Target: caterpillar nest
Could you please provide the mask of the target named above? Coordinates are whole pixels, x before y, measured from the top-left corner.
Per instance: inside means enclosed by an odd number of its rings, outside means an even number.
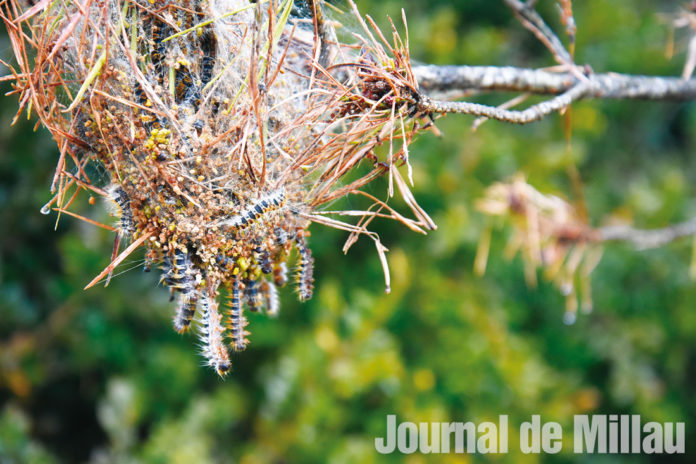
[[[54,196],[44,209],[65,212],[79,190],[102,195],[114,203],[120,215],[112,262],[91,284],[105,278],[134,248],[145,246],[146,260],[162,269],[162,282],[176,298],[175,329],[185,333],[196,320],[207,363],[223,376],[230,370],[228,349],[238,351],[248,346],[244,309],[276,314],[279,306],[277,287],[286,284],[288,256],[298,255],[297,293],[302,301],[312,297],[314,271],[307,227],[314,222],[350,232],[346,249],[361,235],[367,235],[376,245],[389,284],[384,248],[377,235],[365,228],[375,217],[390,217],[419,232],[435,226],[414,201],[398,168],[409,163],[407,145],[415,132],[427,126],[418,110],[417,85],[411,71],[407,49],[394,28],[390,41],[353,11],[363,28],[350,45],[339,43],[329,22],[321,17],[314,2],[232,0],[39,2],[33,8],[13,0],[1,5],[17,59],[14,86],[22,108],[34,113],[55,138],[61,153],[53,185]],[[416,219],[408,219],[360,188],[382,175],[388,175],[412,209]],[[325,211],[326,205],[346,195],[363,195],[375,203],[364,211]],[[368,167],[366,175],[348,177],[359,164]],[[335,219],[342,214],[359,219],[356,225]],[[231,300],[218,307],[221,293]],[[383,143],[389,148],[376,153],[374,149]],[[94,176],[95,166],[107,175]]]

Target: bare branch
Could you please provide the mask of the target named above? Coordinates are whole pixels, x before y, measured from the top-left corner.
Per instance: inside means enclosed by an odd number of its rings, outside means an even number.
[[[609,226],[598,229],[600,237],[599,241],[624,241],[632,243],[636,248],[641,249],[657,248],[677,239],[688,236],[696,235],[696,217],[685,222],[658,229],[654,229],[648,230],[638,229],[628,226]]]
[[[558,73],[542,70],[511,67],[481,66],[442,66],[425,65],[412,67],[421,90],[429,94],[452,90],[467,91],[486,91],[527,92],[537,94],[561,94],[577,86],[581,81],[569,72]],[[671,77],[643,76],[612,73],[590,74],[582,81],[586,90],[582,98],[609,99],[630,99],[684,101],[696,99],[696,79],[687,80]]]
[[[504,0],[524,25],[534,33],[549,49],[563,68],[564,72],[555,72],[508,67],[434,66],[421,66],[412,69],[421,89],[430,94],[441,92],[503,91],[559,95],[554,98],[521,111],[513,111],[504,106],[497,108],[469,102],[452,102],[435,100],[428,96],[419,95],[418,110],[428,113],[451,113],[470,114],[512,123],[524,124],[539,120],[553,112],[562,110],[575,101],[585,98],[622,98],[664,100],[690,100],[696,96],[696,80],[642,76],[629,76],[612,73],[596,75],[588,68],[583,70],[573,63],[572,56],[565,48],[560,40],[533,8],[533,2],[523,2],[519,0]],[[561,10],[563,23],[569,28],[569,34],[573,41],[575,29],[570,3],[566,2]]]
[[[682,74],[682,79],[689,79],[691,78],[696,67],[696,35],[693,35],[689,41],[687,55],[687,60],[686,60]]]
[[[565,28],[566,33],[570,41],[570,45],[571,55],[573,54],[572,51],[575,43],[577,28],[574,17],[572,7],[572,0],[560,0],[556,5],[560,13],[561,21]]]
[[[526,93],[517,96],[509,100],[498,106],[498,108],[503,109],[509,109],[514,107],[522,103],[529,98],[530,94]],[[476,130],[485,122],[490,119],[484,116],[480,116],[482,117],[477,118],[472,125],[472,130]]]
[[[573,59],[560,40],[557,36],[544,21],[538,13],[527,3],[517,0],[504,0],[506,5],[511,8],[523,25],[533,33],[550,51],[559,64],[572,65]]]
[[[537,121],[554,112],[564,109],[574,101],[581,99],[587,91],[585,83],[579,83],[574,87],[560,95],[521,111],[508,110],[500,107],[494,107],[468,102],[450,102],[433,100],[426,96],[422,96],[418,106],[418,110],[428,113],[451,113],[470,114],[517,124],[524,124]]]

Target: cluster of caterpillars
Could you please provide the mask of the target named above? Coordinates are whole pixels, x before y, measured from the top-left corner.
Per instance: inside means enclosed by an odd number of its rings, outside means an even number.
[[[223,157],[246,134],[241,130],[232,130],[230,120],[238,124],[242,118],[224,112],[222,104],[226,96],[221,87],[204,93],[206,87],[227,63],[218,63],[217,40],[212,26],[203,26],[184,36],[174,37],[177,33],[190,28],[205,18],[206,3],[196,1],[168,2],[154,1],[156,14],[143,14],[137,24],[143,34],[137,43],[140,67],[146,81],[133,82],[127,74],[114,72],[117,84],[112,90],[139,105],[135,108],[108,109],[114,116],[112,126],[103,118],[98,133],[92,107],[82,106],[74,115],[80,119],[81,137],[90,144],[98,159],[112,174],[112,184],[107,191],[119,215],[116,252],[123,242],[136,240],[145,233],[153,235],[146,243],[146,272],[156,265],[162,268],[161,284],[169,289],[176,307],[172,325],[178,333],[187,333],[193,326],[198,332],[206,362],[222,376],[230,370],[230,353],[244,350],[249,342],[247,311],[277,315],[280,307],[278,289],[288,282],[288,258],[297,250],[297,287],[300,300],[310,299],[313,291],[313,258],[306,242],[308,222],[300,217],[303,199],[291,176],[283,175],[289,163],[274,156],[269,146],[267,184],[259,184],[258,178],[243,169],[231,168],[237,160]],[[125,151],[115,142],[111,145],[99,134],[131,125],[134,131]],[[151,110],[157,97],[172,110],[169,116]],[[134,122],[126,124],[118,120],[119,114],[136,116]]]
[[[228,349],[236,352],[244,350],[249,343],[245,310],[256,312],[263,310],[272,317],[279,313],[278,287],[284,287],[288,281],[287,258],[293,247],[298,251],[296,277],[298,296],[303,301],[312,297],[314,260],[306,242],[306,231],[299,229],[289,231],[283,222],[284,216],[269,218],[267,214],[277,210],[283,205],[284,195],[283,190],[276,190],[242,208],[239,213],[231,215],[224,227],[233,228],[243,241],[245,231],[258,228],[269,229],[263,221],[276,219],[268,240],[251,239],[257,244],[241,242],[230,248],[246,250],[249,245],[253,245],[250,256],[219,251],[212,260],[204,261],[196,243],[171,245],[165,253],[150,248],[147,255],[148,261],[160,261],[162,270],[161,283],[171,290],[172,301],[176,300],[176,308],[173,320],[174,329],[179,333],[187,333],[196,320],[203,352],[208,364],[223,377],[230,369]],[[130,201],[122,188],[113,186],[112,199],[119,211],[119,234],[127,240],[133,231]],[[222,311],[218,306],[217,299],[222,290],[226,295],[227,302]]]
[[[244,350],[248,344],[247,320],[244,311],[258,312],[263,309],[271,316],[277,315],[279,310],[278,286],[284,286],[287,281],[287,266],[285,260],[285,247],[281,247],[282,251],[272,259],[258,247],[254,251],[255,258],[246,266],[245,260],[221,255],[216,256],[216,264],[234,275],[226,281],[223,287],[227,294],[227,308],[221,315],[217,309],[216,297],[218,292],[213,280],[207,278],[205,267],[196,261],[196,254],[190,249],[178,249],[164,259],[162,282],[179,296],[174,320],[174,329],[180,333],[187,333],[197,313],[204,353],[209,364],[221,375],[225,375],[230,368],[224,342],[235,352]],[[301,300],[311,299],[313,291],[313,259],[302,234],[294,237],[294,246],[298,250],[297,283],[298,293]]]
[[[417,126],[403,123],[403,105],[413,105],[411,89],[418,87],[408,70],[407,53],[395,53],[388,60],[382,45],[361,41],[381,59],[372,59],[370,51],[357,56],[354,45],[342,46],[335,37],[314,37],[319,20],[306,21],[320,9],[310,1],[196,0],[135,0],[128,2],[41,2],[21,15],[31,27],[30,36],[12,24],[14,43],[34,50],[35,72],[14,73],[19,84],[26,86],[22,106],[28,101],[57,139],[63,153],[56,182],[60,187],[52,202],[63,208],[74,201],[67,193],[72,187],[87,188],[110,199],[118,211],[119,221],[111,263],[90,285],[107,275],[137,247],[146,248],[145,268],[162,267],[162,285],[168,287],[176,304],[174,327],[180,334],[198,327],[207,363],[223,376],[230,368],[229,355],[248,346],[247,311],[279,312],[278,288],[288,283],[288,257],[296,254],[298,297],[307,301],[313,294],[314,262],[306,242],[311,221],[371,236],[384,259],[384,249],[376,235],[365,230],[367,217],[385,216],[368,210],[358,226],[327,218],[319,208],[360,188],[408,159],[406,145]],[[389,140],[403,138],[403,148],[381,161],[373,151],[389,133]],[[108,174],[109,187],[102,189],[91,180],[92,162]],[[372,171],[353,179],[354,166],[373,163]],[[320,41],[326,46],[316,58]]]

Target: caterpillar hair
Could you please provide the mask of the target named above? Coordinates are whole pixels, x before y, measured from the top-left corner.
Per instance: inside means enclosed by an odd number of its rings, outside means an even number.
[[[301,301],[305,301],[312,298],[313,293],[313,287],[314,279],[313,275],[314,271],[314,260],[309,249],[306,244],[304,237],[298,235],[295,239],[300,258],[297,273],[298,296]]]
[[[218,303],[207,295],[203,295],[201,302],[200,337],[202,344],[202,354],[206,359],[209,366],[215,369],[218,374],[223,377],[228,373],[231,367],[228,350],[223,341],[224,328],[221,322],[222,318],[218,311]]]
[[[172,289],[187,293],[195,291],[194,269],[188,252],[180,249],[175,249],[173,259],[168,256],[165,257],[163,270],[164,270],[162,279],[166,286]]]
[[[195,316],[197,304],[199,297],[198,293],[193,289],[190,291],[182,292],[180,296],[177,308],[173,321],[173,325],[176,332],[182,334],[188,331],[192,320]]]
[[[232,341],[232,349],[235,351],[242,351],[246,348],[248,341],[246,337],[249,333],[245,329],[248,323],[243,313],[243,309],[240,294],[240,287],[239,278],[235,276],[232,281],[231,290],[231,294],[229,302],[228,319],[228,328],[230,332]]]
[[[274,232],[275,239],[278,246],[283,247],[288,240],[288,235],[286,231],[286,230],[281,227],[275,227]]]
[[[283,287],[287,282],[287,266],[285,262],[281,261],[274,266],[273,271],[273,278],[274,282],[277,287]]]
[[[111,197],[116,204],[118,205],[120,221],[119,232],[122,236],[130,236],[135,230],[131,208],[130,199],[124,189],[118,185],[114,185],[109,189]]]
[[[217,255],[216,258],[216,262],[219,267],[226,270],[231,270],[234,266],[234,260],[224,255]]]
[[[266,311],[269,316],[275,317],[279,314],[280,303],[278,293],[276,286],[272,283],[265,280],[260,284],[260,290],[263,296],[265,303]]]
[[[270,255],[268,252],[264,252],[261,256],[261,269],[264,274],[270,274],[273,270],[273,263],[271,259]]]
[[[246,279],[244,283],[245,283],[244,293],[245,301],[252,312],[257,312],[261,308],[263,304],[263,300],[262,296],[259,292],[259,282],[255,280]]]

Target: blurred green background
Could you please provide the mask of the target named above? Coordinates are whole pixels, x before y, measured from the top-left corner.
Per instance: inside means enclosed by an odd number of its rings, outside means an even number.
[[[477,242],[486,221],[472,206],[489,184],[522,171],[536,188],[575,200],[567,172],[576,165],[584,183],[589,212],[595,223],[612,213],[644,227],[658,227],[696,215],[694,161],[696,110],[693,104],[591,101],[573,105],[572,151],[566,152],[562,118],[555,115],[525,128],[487,121],[476,133],[469,131],[473,118],[452,116],[437,121],[444,136],[424,135],[410,148],[416,183],[414,194],[440,227],[425,237],[390,222],[373,223],[390,249],[393,293],[384,295],[380,265],[371,242],[362,240],[344,257],[340,250],[346,234],[313,225],[311,243],[316,259],[316,291],[313,300],[300,305],[291,289],[284,289],[279,319],[250,314],[251,343],[246,352],[234,356],[233,371],[224,382],[202,363],[195,336],[178,336],[171,327],[172,306],[155,273],[144,274],[134,258],[108,288],[81,289],[108,263],[113,237],[104,231],[64,216],[54,232],[55,217],[38,213],[47,199],[58,151],[44,129],[32,133],[33,120],[11,125],[17,97],[4,97],[0,107],[0,463],[89,463],[444,462],[666,462],[665,456],[577,456],[572,453],[572,415],[610,413],[641,414],[644,421],[686,421],[687,452],[696,438],[696,285],[688,278],[693,244],[688,238],[657,250],[639,253],[624,245],[610,245],[593,277],[595,310],[572,326],[563,325],[564,298],[543,279],[537,289],[526,288],[519,258],[507,262],[501,255],[509,230],[495,232],[487,274],[481,279],[471,273]],[[361,9],[385,26],[387,14],[399,19],[401,6],[408,12],[413,59],[438,64],[491,64],[533,67],[554,65],[547,52],[500,3],[486,0],[394,1],[359,1]],[[677,33],[677,52],[670,61],[664,56],[670,28],[657,14],[678,12],[679,1],[596,0],[574,3],[578,28],[577,62],[590,63],[596,72],[680,75],[686,40]],[[380,456],[374,451],[374,438],[384,434],[386,413],[405,421],[484,421],[510,414],[510,453],[506,455]],[[520,455],[514,430],[533,413],[564,425],[566,440],[560,455]],[[539,8],[557,27],[556,2],[541,0]],[[387,182],[380,180],[369,187],[372,193],[384,197]],[[498,104],[510,96],[498,95],[480,100]],[[9,43],[2,41],[3,58],[10,53]],[[689,454],[676,458],[689,463]]]

